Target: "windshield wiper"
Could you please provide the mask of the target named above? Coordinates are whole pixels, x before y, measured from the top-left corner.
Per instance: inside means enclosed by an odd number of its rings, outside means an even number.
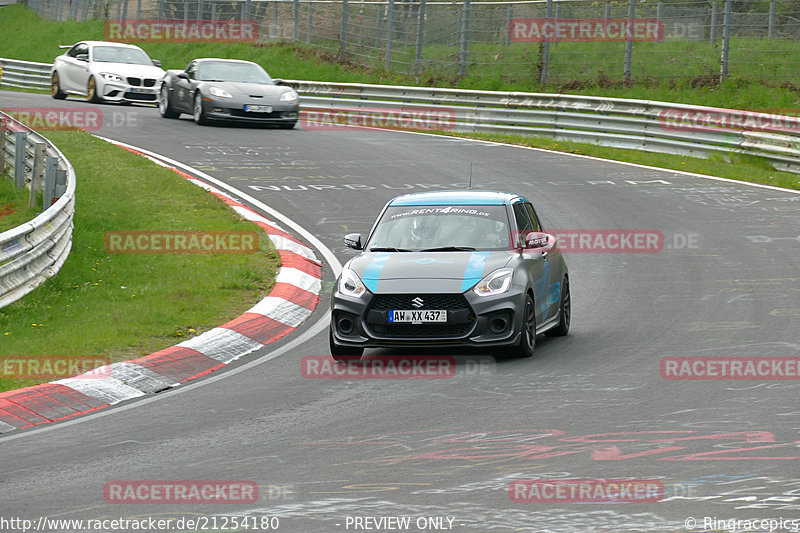
[[[477,249],[472,247],[458,246],[442,246],[444,247],[439,247],[420,250],[422,252],[446,251],[473,251]]]
[[[392,247],[373,247],[369,249],[372,252],[411,252],[411,250]]]

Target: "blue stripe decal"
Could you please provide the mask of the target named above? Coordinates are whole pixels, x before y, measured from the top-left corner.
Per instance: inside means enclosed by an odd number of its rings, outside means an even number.
[[[372,292],[376,292],[381,270],[382,270],[386,263],[393,254],[390,252],[378,252],[372,261],[367,266],[362,277],[362,280],[365,286]]]
[[[465,271],[461,290],[463,292],[469,289],[479,282],[483,277],[484,268],[491,252],[473,252],[468,261]]]

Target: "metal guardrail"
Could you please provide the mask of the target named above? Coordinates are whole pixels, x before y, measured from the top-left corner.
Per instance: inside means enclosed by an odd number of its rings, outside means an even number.
[[[748,154],[766,158],[778,169],[800,173],[800,119],[795,117],[654,101],[558,94],[507,92],[287,80],[301,95],[304,112],[316,111],[329,116],[338,112],[368,116],[393,110],[396,114],[420,112],[434,108],[450,114],[451,120],[444,129],[460,132],[504,133],[547,137],[556,140],[596,144],[613,147],[707,158],[712,154]],[[49,64],[20,61],[0,58],[0,66],[4,68],[0,86],[40,89],[49,87]],[[8,68],[15,69],[11,78],[6,78]]]
[[[50,72],[52,64],[22,61],[10,59],[0,58],[0,88],[16,88],[49,90],[50,86]]]
[[[70,163],[56,147],[39,134],[30,130],[6,114],[0,113],[0,170],[9,165],[14,169],[13,174],[18,185],[23,185],[29,175],[33,197],[41,185],[44,190],[44,211],[31,221],[0,234],[0,308],[20,299],[59,271],[71,250],[76,180],[74,171]]]
[[[560,140],[705,158],[712,154],[739,153],[765,157],[777,168],[800,173],[800,119],[796,117],[655,101],[556,94],[504,92],[287,80],[301,94],[304,112],[316,111],[322,121],[357,114],[367,117],[381,114],[396,119],[403,114],[408,115],[413,130],[414,117],[433,109],[449,114],[451,122],[444,129],[460,132],[481,132],[539,136]]]

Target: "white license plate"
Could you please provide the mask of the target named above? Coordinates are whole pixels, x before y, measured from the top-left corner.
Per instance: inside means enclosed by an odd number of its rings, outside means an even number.
[[[130,93],[152,93],[153,91],[152,89],[142,88],[137,87],[133,87],[128,89],[129,94]]]
[[[388,321],[394,323],[416,323],[414,324],[447,322],[447,310],[390,310],[388,313]]]
[[[272,113],[272,107],[268,105],[245,105],[243,109],[247,112],[262,113]]]

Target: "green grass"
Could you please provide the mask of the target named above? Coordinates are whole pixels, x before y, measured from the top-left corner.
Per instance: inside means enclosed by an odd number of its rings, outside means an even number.
[[[400,67],[396,72],[384,72],[381,58],[371,61],[371,68],[340,61],[333,41],[319,41],[320,47],[277,41],[250,43],[140,43],[152,57],[161,60],[166,69],[183,69],[192,58],[208,56],[252,60],[262,65],[277,78],[321,81],[435,86],[487,90],[567,93],[657,100],[742,109],[794,109],[800,106],[800,85],[793,82],[796,76],[792,66],[800,63],[800,43],[789,40],[759,40],[733,39],[734,49],[751,50],[746,58],[732,53],[731,75],[723,84],[717,84],[719,47],[703,41],[646,43],[635,43],[633,62],[634,81],[624,84],[621,73],[624,42],[557,43],[551,47],[550,70],[552,83],[539,84],[539,43],[485,44],[470,45],[470,61],[475,62],[465,77],[459,77],[452,68],[437,67],[439,57],[450,61],[458,51],[452,46],[430,44],[425,47],[426,68],[420,76]],[[48,63],[61,53],[58,44],[71,44],[83,39],[103,39],[103,21],[96,20],[78,23],[69,21],[59,23],[42,19],[20,5],[4,7],[0,23],[0,56]],[[392,59],[413,62],[414,50],[397,42]],[[643,52],[654,50],[668,51],[658,62]],[[783,67],[768,66],[776,57],[774,50],[779,50]],[[743,59],[765,63],[767,67],[744,63]],[[769,79],[768,75],[785,77]]]
[[[17,188],[14,184],[13,177],[8,174],[0,174],[0,233],[13,228],[33,219],[41,212],[41,193],[37,198],[39,208],[35,207],[29,207],[30,190],[23,188]]]
[[[47,136],[58,146],[74,166],[78,179],[72,251],[58,274],[24,298],[0,310],[0,356],[108,356],[114,361],[130,359],[168,347],[231,319],[250,307],[271,289],[279,259],[265,235],[253,224],[241,219],[221,201],[167,169],[82,132],[49,132]],[[261,241],[256,254],[108,254],[103,244],[106,232],[127,230],[258,231]],[[32,380],[0,379],[0,392],[36,383]]]

